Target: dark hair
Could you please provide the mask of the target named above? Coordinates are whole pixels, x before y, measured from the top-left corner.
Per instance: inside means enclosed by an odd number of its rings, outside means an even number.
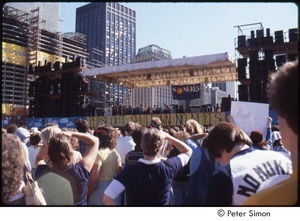
[[[98,127],[94,132],[94,136],[98,137],[99,139],[99,149],[102,148],[107,148],[114,149],[116,145],[116,141],[119,136],[119,134],[117,131],[117,130],[110,126],[100,126],[102,127]]]
[[[18,128],[18,126],[16,124],[12,123],[10,124],[6,127],[6,130],[9,135],[10,134],[14,134]]]
[[[163,139],[160,135],[159,130],[156,128],[148,128],[143,131],[142,136],[141,143],[141,147],[145,155],[151,156],[155,156],[159,153],[160,149],[163,144]]]
[[[40,132],[35,132],[31,134],[30,137],[30,145],[31,145],[35,146],[39,144],[41,140]]]
[[[266,149],[267,147],[267,141],[264,140],[263,135],[261,131],[260,131],[255,130],[250,133],[250,138],[251,140],[253,145],[257,146],[263,149]]]
[[[204,146],[208,149],[210,156],[211,154],[212,159],[221,157],[222,150],[224,150],[228,153],[232,151],[233,147],[239,144],[243,144],[252,145],[252,141],[249,137],[244,131],[234,124],[227,122],[221,122],[212,127],[212,128],[204,140]]]
[[[75,120],[76,128],[78,131],[79,132],[86,133],[88,131],[89,127],[89,125],[87,121],[79,118],[80,119],[77,119]]]
[[[124,132],[128,132],[126,133],[131,136],[136,126],[137,126],[136,123],[129,121],[131,122],[126,123],[123,128]]]
[[[132,134],[133,141],[134,141],[136,145],[135,147],[135,151],[142,151],[141,145],[141,141],[143,132],[144,129],[145,131],[145,127],[140,125],[137,125],[134,130]]]
[[[272,125],[271,128],[272,132],[276,131],[280,132],[280,130],[279,125]]]
[[[268,83],[267,91],[270,107],[275,109],[277,111],[278,115],[285,119],[288,125],[294,133],[298,134],[298,105],[297,107],[298,101],[298,59],[293,62],[287,62],[280,67],[277,71],[269,75],[269,85]]]

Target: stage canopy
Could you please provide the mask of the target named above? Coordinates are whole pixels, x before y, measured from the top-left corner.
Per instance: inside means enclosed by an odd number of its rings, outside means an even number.
[[[146,62],[129,64],[118,66],[112,66],[100,68],[86,69],[81,74],[86,77],[93,77],[103,82],[116,84],[131,88],[137,88],[152,87],[170,85],[189,85],[194,84],[216,82],[233,81],[237,80],[237,75],[236,66],[234,60],[230,58],[227,52],[224,53],[182,58]]]

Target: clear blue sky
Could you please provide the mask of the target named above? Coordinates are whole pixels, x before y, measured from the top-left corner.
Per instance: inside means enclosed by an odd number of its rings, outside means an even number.
[[[136,43],[137,49],[153,44],[157,44],[161,47],[170,51],[173,58],[189,57],[227,52],[234,58],[235,54],[234,40],[238,34],[238,30],[234,26],[261,22],[264,28],[270,28],[271,34],[278,30],[288,31],[289,28],[298,28],[298,8],[296,4],[292,3],[206,3],[202,2],[184,3],[124,3],[118,2],[136,11]],[[75,24],[76,8],[89,3],[89,2],[82,3],[78,2],[74,3],[62,2],[61,5],[62,32],[75,32]],[[250,35],[250,30],[245,30],[243,34]]]

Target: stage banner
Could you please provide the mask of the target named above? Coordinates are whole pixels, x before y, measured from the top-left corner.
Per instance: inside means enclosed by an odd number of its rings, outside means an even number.
[[[188,100],[200,98],[200,84],[195,84],[197,85],[187,85],[171,86],[172,96],[173,94],[173,99],[178,100]]]

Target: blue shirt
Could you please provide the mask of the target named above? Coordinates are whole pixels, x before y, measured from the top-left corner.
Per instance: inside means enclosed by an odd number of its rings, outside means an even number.
[[[131,165],[125,165],[124,169],[114,178],[125,186],[126,195],[127,199],[127,205],[169,205],[170,201],[170,196],[171,184],[172,180],[182,168],[182,164],[179,157],[168,158],[167,160],[152,164],[146,164],[140,161],[135,164]]]

